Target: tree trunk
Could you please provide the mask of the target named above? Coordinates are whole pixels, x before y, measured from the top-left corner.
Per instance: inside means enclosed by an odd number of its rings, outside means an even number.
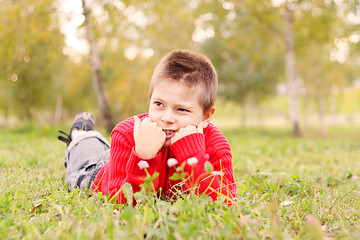
[[[100,114],[104,121],[106,129],[110,133],[115,125],[112,116],[110,109],[109,103],[103,87],[101,72],[101,65],[99,55],[97,51],[94,36],[92,29],[90,10],[86,4],[85,0],[82,0],[83,13],[85,18],[85,22],[87,39],[90,45],[90,54],[92,73],[93,86],[96,96],[97,102],[100,112]]]
[[[297,93],[296,78],[296,70],[294,52],[294,47],[292,27],[291,18],[291,13],[286,3],[285,8],[284,20],[285,24],[285,32],[286,64],[286,73],[288,81],[289,99],[289,110],[290,118],[292,126],[292,131],[293,135],[297,137],[302,135],[301,134],[299,123],[298,97]]]

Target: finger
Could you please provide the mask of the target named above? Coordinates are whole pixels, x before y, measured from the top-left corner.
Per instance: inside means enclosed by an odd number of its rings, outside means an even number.
[[[197,128],[197,132],[199,133],[203,133],[204,123],[204,121],[202,121],[198,124]]]
[[[133,119],[134,117],[134,132],[137,131],[138,127],[139,128],[141,121],[138,116],[134,116]]]
[[[147,117],[143,119],[142,121],[143,123],[152,122],[149,120],[151,119]]]
[[[153,121],[148,117],[146,118],[141,122],[144,123],[149,126],[149,125],[152,126],[158,126],[156,122]]]

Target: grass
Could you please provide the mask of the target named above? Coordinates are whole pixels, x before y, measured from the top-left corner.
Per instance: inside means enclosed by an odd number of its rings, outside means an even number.
[[[65,170],[63,166],[64,144],[56,140],[56,128],[25,124],[19,127],[0,130],[0,239],[200,239],[360,239],[360,152],[359,131],[348,128],[332,129],[328,136],[324,137],[313,132],[302,138],[291,138],[285,129],[264,130],[258,129],[227,129],[223,131],[231,144],[233,155],[233,166],[238,189],[239,200],[231,207],[226,207],[220,202],[211,203],[207,197],[195,197],[181,199],[171,203],[148,196],[139,204],[134,207],[119,205],[115,206],[102,196],[80,191],[68,192],[64,182]]]

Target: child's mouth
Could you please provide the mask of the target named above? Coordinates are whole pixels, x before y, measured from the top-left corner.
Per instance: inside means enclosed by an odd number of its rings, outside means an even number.
[[[166,135],[166,139],[170,139],[171,138],[175,135],[176,131],[172,130],[163,130],[163,131]]]

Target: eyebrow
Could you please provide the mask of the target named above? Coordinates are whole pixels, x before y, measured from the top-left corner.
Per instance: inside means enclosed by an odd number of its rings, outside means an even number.
[[[159,101],[164,102],[166,101],[161,98],[159,97],[154,97],[152,101]]]

